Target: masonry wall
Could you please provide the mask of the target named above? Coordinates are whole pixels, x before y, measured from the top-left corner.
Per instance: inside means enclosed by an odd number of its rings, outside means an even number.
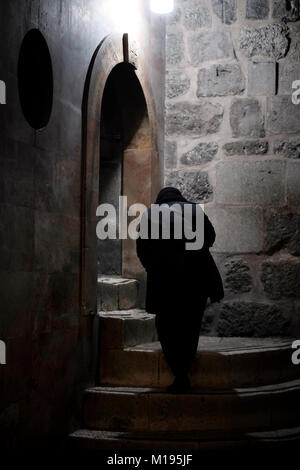
[[[165,153],[165,183],[178,186],[189,199],[206,203],[206,211],[216,227],[217,237],[213,252],[222,273],[227,295],[222,303],[207,310],[204,326],[205,333],[234,336],[264,336],[289,335],[296,336],[300,334],[300,231],[300,106],[292,103],[292,81],[300,79],[300,29],[298,1],[270,0],[176,0],[176,10],[169,18],[167,28],[166,130]]]
[[[81,137],[82,118],[81,111],[85,79],[94,51],[106,35],[116,32],[131,33],[132,28],[146,54],[158,119],[158,145],[161,150],[163,139],[164,76],[164,43],[165,39],[164,20],[159,16],[150,14],[146,1],[140,2],[139,12],[133,11],[128,26],[111,0],[12,0],[0,2],[0,79],[6,82],[8,104],[0,106],[0,258],[0,339],[7,344],[7,365],[0,365],[0,446],[19,449],[47,445],[52,446],[52,440],[65,435],[73,427],[79,426],[75,411],[81,412],[76,393],[95,380],[92,374],[92,317],[80,317],[79,304],[80,264],[80,209],[82,160]],[[50,121],[44,129],[37,131],[30,127],[23,115],[19,100],[17,77],[18,56],[23,37],[32,28],[39,28],[47,41],[52,60],[54,79],[54,100]]]

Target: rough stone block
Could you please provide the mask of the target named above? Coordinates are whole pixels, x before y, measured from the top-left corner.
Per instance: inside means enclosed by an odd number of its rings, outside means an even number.
[[[246,302],[233,301],[231,302],[224,302],[221,311],[217,329],[219,334],[222,336],[255,337],[274,336],[284,335],[286,333],[289,322],[289,315],[284,308],[264,303]]]
[[[249,19],[256,20],[268,18],[269,12],[269,0],[247,0],[246,9],[246,18]]]
[[[226,24],[231,24],[235,22],[236,20],[237,0],[212,0],[212,7],[214,12],[221,21]]]
[[[184,0],[183,5],[184,12],[183,23],[187,30],[197,30],[200,28],[207,28],[211,27],[212,20],[207,0],[199,2],[198,0]]]
[[[243,98],[234,100],[231,106],[230,111],[230,122],[234,138],[235,137],[243,136],[252,137],[264,137],[265,134],[264,129],[264,117],[261,108],[260,104],[256,99]]]
[[[300,60],[300,42],[298,39],[298,35],[297,33],[295,39],[292,40],[291,47],[288,54],[287,58],[292,62],[299,62]]]
[[[231,36],[229,32],[221,31],[215,31],[213,32],[205,32],[195,33],[189,36],[188,41],[188,45],[190,60],[193,66],[201,65],[204,61],[212,61],[222,59],[233,58],[233,49]]]
[[[221,105],[208,102],[204,102],[200,104],[192,104],[188,102],[181,102],[171,105],[167,105],[166,112],[166,131],[167,135],[171,135],[175,134],[198,137],[218,132],[223,118],[223,109]]]
[[[240,49],[249,57],[257,56],[258,55],[272,57],[277,60],[284,57],[288,50],[289,44],[287,36],[288,30],[285,26],[278,24],[274,24],[256,28],[252,28],[248,27],[242,28],[240,36]]]
[[[249,267],[245,260],[241,258],[231,258],[226,260],[224,264],[225,276],[225,287],[229,292],[234,293],[243,293],[251,291],[252,285],[252,280]]]
[[[212,187],[209,182],[207,173],[199,171],[197,172],[177,171],[173,171],[167,176],[166,181],[166,186],[173,186],[177,188],[182,192],[183,196],[192,201],[197,202],[206,202],[212,199],[212,195],[213,191]]]
[[[168,15],[167,24],[169,26],[178,24],[178,23],[181,19],[182,15],[182,11],[181,8],[175,5],[173,12],[172,12]]]
[[[248,95],[272,95],[276,93],[276,62],[250,62],[248,65]]]
[[[245,80],[240,65],[236,64],[227,64],[223,65],[214,65],[207,69],[200,69],[198,73],[198,80],[197,95],[198,97],[207,96],[213,96],[236,95],[242,93],[245,88]]]
[[[281,155],[286,158],[296,159],[300,159],[300,139],[295,139],[297,140],[285,141],[279,141],[275,142],[274,146],[274,150],[275,154],[277,154]]]
[[[281,72],[279,82],[279,94],[286,94],[290,96],[293,92],[294,91],[292,87],[293,82],[297,80],[300,80],[300,64],[298,63],[287,63]]]
[[[289,162],[288,164],[287,175],[287,201],[289,205],[291,205],[300,206],[300,167],[299,162]]]
[[[118,310],[119,306],[118,286],[116,284],[110,283],[99,283],[98,286],[99,290],[100,310],[103,311],[114,311]]]
[[[289,21],[297,21],[299,18],[299,1],[297,0],[274,0],[273,14],[273,18]]]
[[[300,213],[294,213],[291,212],[287,213],[272,213],[266,223],[266,229],[264,245],[264,249],[268,254],[272,254],[282,249],[287,249],[290,254],[295,255],[300,255],[300,233],[299,229],[300,225]]]
[[[279,261],[268,261],[263,263],[262,268],[261,280],[265,291],[271,299],[275,299],[299,297],[300,291],[300,261],[284,260]]]
[[[214,142],[210,142],[206,143],[201,143],[199,144],[191,150],[183,154],[180,159],[181,164],[189,166],[194,166],[211,161],[216,154],[218,150],[218,144]]]
[[[262,155],[268,152],[268,142],[264,141],[239,141],[237,142],[231,142],[224,144],[223,148],[225,155],[229,156],[240,155]]]
[[[138,296],[138,282],[135,280],[129,280],[119,284],[119,309],[122,310],[132,309],[136,307]]]
[[[262,247],[262,239],[263,221],[262,212],[259,208],[239,207],[228,207],[224,208],[206,207],[205,211],[211,220],[216,230],[216,241],[212,249],[219,253],[257,253],[261,251]]]
[[[170,141],[166,140],[165,143],[165,150],[164,148],[165,156],[165,167],[168,169],[172,169],[176,167],[177,163],[177,143],[173,141]]]
[[[183,94],[189,90],[191,82],[190,79],[186,73],[182,71],[174,71],[170,70],[172,71],[167,71],[166,78],[166,94],[168,98],[173,98]]]
[[[270,132],[274,134],[291,133],[295,133],[300,132],[300,105],[295,105],[293,104],[290,96],[276,96],[268,98],[267,104],[267,128]]]
[[[280,204],[284,199],[284,162],[276,160],[267,160],[269,161],[236,162],[228,161],[219,163],[217,167],[216,198],[217,202],[230,204],[235,203],[243,204],[247,203],[267,205],[270,204]]]
[[[181,64],[184,58],[184,45],[183,34],[181,33],[171,33],[167,36],[166,45],[166,58],[167,64],[172,65],[177,65]]]

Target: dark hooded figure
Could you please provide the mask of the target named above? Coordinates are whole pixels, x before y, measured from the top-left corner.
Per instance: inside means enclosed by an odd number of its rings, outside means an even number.
[[[156,203],[160,208],[164,207],[169,208],[170,226],[170,235],[166,237],[162,229],[163,217],[160,213],[158,219],[152,206],[143,216],[140,226],[140,236],[137,240],[137,254],[147,273],[146,311],[156,315],[155,319],[158,336],[166,360],[175,377],[173,384],[167,388],[168,392],[186,392],[190,387],[188,373],[196,355],[202,318],[209,297],[212,303],[220,301],[224,295],[221,277],[212,256],[209,251],[215,240],[215,232],[211,223],[198,204],[187,201],[178,189],[171,187],[166,187],[159,192]],[[187,249],[187,243],[197,239],[186,238],[184,228],[187,218],[188,213],[193,231],[202,230],[202,243],[199,249]],[[175,235],[175,224],[181,224],[182,234],[181,238]],[[197,222],[197,211],[201,211],[202,219],[201,228]],[[142,227],[148,227],[148,237],[142,236]],[[153,236],[151,226],[158,230],[158,236]]]

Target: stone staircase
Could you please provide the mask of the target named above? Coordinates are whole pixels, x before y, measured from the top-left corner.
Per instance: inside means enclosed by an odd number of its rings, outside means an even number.
[[[226,338],[203,336],[199,339],[198,354],[191,373],[192,389],[189,394],[179,395],[165,393],[164,388],[172,382],[173,378],[164,359],[156,334],[154,317],[137,308],[138,281],[118,278],[99,278],[100,303],[99,319],[100,325],[98,386],[87,389],[84,394],[82,429],[69,435],[69,446],[80,450],[117,451],[191,451],[217,449],[299,445],[300,435],[300,368],[291,363],[291,338]]]

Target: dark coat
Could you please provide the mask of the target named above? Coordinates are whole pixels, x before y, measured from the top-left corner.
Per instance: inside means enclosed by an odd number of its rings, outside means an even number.
[[[194,315],[201,307],[202,311],[208,297],[213,302],[220,301],[224,296],[222,280],[213,258],[209,250],[215,240],[215,231],[206,214],[204,214],[204,246],[199,250],[185,250],[186,239],[177,240],[172,237],[166,240],[161,238],[161,231],[158,239],[137,239],[137,254],[147,273],[147,283],[146,306],[147,312],[156,314],[166,310],[187,311]],[[193,204],[193,225],[195,222],[196,204],[182,200],[163,202],[171,206],[175,203],[181,205],[182,209],[185,204]],[[150,225],[152,218],[151,207],[143,217],[147,217],[150,231]]]

